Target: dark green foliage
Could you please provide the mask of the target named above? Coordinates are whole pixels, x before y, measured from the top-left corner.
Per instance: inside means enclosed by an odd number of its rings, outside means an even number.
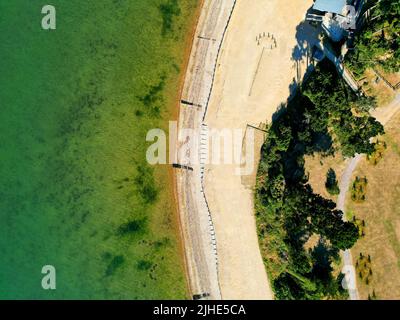
[[[173,24],[173,20],[174,16],[179,16],[181,12],[178,1],[176,0],[168,0],[167,2],[160,5],[159,9],[161,13],[163,21],[162,30],[162,34],[165,35],[172,30]]]
[[[377,102],[375,97],[371,96],[360,96],[355,102],[354,104],[355,110],[362,113],[371,111],[377,107]]]
[[[154,85],[149,88],[147,93],[143,96],[137,98],[143,103],[146,112],[148,112],[151,116],[156,117],[160,116],[161,107],[163,100],[162,94],[165,86],[166,76],[162,75],[158,83]],[[140,110],[137,110],[135,113],[136,116],[140,116],[144,113]]]
[[[154,180],[153,173],[153,169],[147,165],[145,166],[138,166],[137,169],[138,173],[134,180],[137,189],[140,195],[146,204],[151,204],[155,202],[157,198],[158,192]]]
[[[147,220],[145,219],[137,219],[128,222],[122,225],[118,228],[118,235],[122,236],[140,233],[145,231]]]
[[[328,192],[333,195],[338,195],[340,192],[338,185],[338,182],[336,178],[336,174],[334,170],[331,168],[330,168],[327,173],[327,178],[325,184],[325,186]]]
[[[375,150],[376,143],[371,143],[369,138],[375,137],[384,133],[384,128],[376,119],[368,115],[362,116],[353,116],[349,114],[346,114],[340,121],[335,121],[333,125],[339,141],[340,141],[343,155],[351,157],[357,153],[371,155]]]
[[[153,263],[149,261],[145,260],[139,260],[137,264],[137,269],[142,271],[146,271],[150,269],[152,267]]]
[[[370,105],[371,108],[375,106],[375,100],[370,98],[358,98],[351,90],[346,87],[338,76],[333,65],[324,59],[317,68],[315,75],[304,85],[304,94],[312,101],[315,106],[311,113],[307,112],[306,116],[310,121],[311,127],[315,130],[326,131],[328,127],[332,128],[336,138],[340,144],[342,152],[344,156],[352,157],[357,153],[371,154],[375,149],[375,143],[370,143],[370,138],[384,133],[383,126],[367,113],[369,109],[366,105]],[[357,116],[353,112],[352,107],[358,111]]]
[[[305,299],[305,297],[308,297],[305,291],[292,276],[287,273],[282,273],[278,278],[273,281],[273,287],[275,294],[275,298],[279,300],[296,300]]]
[[[339,249],[344,250],[352,247],[358,238],[358,230],[354,223],[350,222],[344,222],[342,218],[343,212],[335,209],[336,205],[335,203],[316,194],[312,194],[309,201],[310,205],[313,210],[313,214],[311,216],[311,223],[313,232],[321,235],[330,240],[333,247]]]
[[[400,5],[399,1],[387,0],[380,0],[372,11],[372,15],[362,31],[357,37],[356,46],[356,50],[348,56],[348,63],[357,75],[361,75],[366,68],[379,65],[385,70],[389,72],[396,72],[400,70],[400,39],[398,35],[400,31]],[[375,3],[371,1],[372,5]]]
[[[314,193],[305,174],[304,167],[304,155],[319,152],[325,155],[332,154],[334,150],[331,134],[338,140],[343,153],[350,156],[357,152],[369,153],[374,146],[369,139],[383,131],[382,127],[373,118],[361,112],[357,104],[365,105],[366,101],[358,102],[357,98],[339,79],[335,69],[328,61],[323,61],[303,87],[303,94],[299,92],[277,115],[268,131],[268,135],[262,150],[262,157],[259,168],[256,195],[256,210],[260,241],[266,253],[267,267],[277,299],[313,299],[345,297],[346,293],[340,286],[341,277],[333,278],[331,264],[339,259],[338,252],[352,247],[359,237],[358,227],[352,222],[343,222],[343,212],[337,210],[334,202]],[[327,178],[327,187],[334,193],[338,193],[338,184],[334,170],[329,170]],[[313,234],[319,235],[320,239],[317,246],[307,251],[304,246]],[[353,114],[352,108],[358,109],[357,116]]]
[[[106,271],[105,272],[105,276],[110,276],[114,274],[118,268],[120,268],[123,264],[125,260],[123,256],[121,255],[116,255],[111,261],[107,267]]]

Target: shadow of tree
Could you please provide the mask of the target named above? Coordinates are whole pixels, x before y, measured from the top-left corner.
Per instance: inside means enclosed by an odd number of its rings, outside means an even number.
[[[313,261],[313,272],[314,276],[325,282],[329,281],[332,277],[331,273],[333,270],[332,266],[332,262],[336,261],[340,258],[339,254],[339,250],[327,244],[326,240],[321,238],[318,243],[311,251],[311,257]]]
[[[321,61],[311,78],[302,79],[303,72],[299,68],[312,66],[312,49],[319,40],[320,29],[307,22],[301,22],[296,29],[296,45],[292,51],[292,59],[297,69],[297,74],[289,85],[290,94],[286,102],[280,104],[272,117],[272,122],[268,130],[267,138],[262,148],[256,192],[256,213],[262,252],[266,252],[264,259],[270,262],[266,264],[277,299],[303,299],[346,298],[346,291],[339,285],[342,277],[333,275],[331,263],[339,258],[339,250],[351,248],[359,237],[358,227],[351,222],[343,221],[343,212],[336,209],[336,203],[314,192],[305,173],[305,156],[319,153],[325,156],[334,154],[333,137],[339,140],[342,152],[346,146],[348,153],[369,150],[371,138],[382,131],[369,116],[353,116],[352,109],[356,97],[348,87],[344,85],[334,65],[327,59]],[[317,235],[322,239],[310,250],[305,249],[312,235]],[[367,126],[361,128],[359,124],[369,122]]]
[[[297,43],[292,50],[292,61],[294,61],[296,69],[296,75],[298,83],[301,79],[301,64],[304,63],[307,70],[312,61],[312,50],[314,46],[319,40],[319,36],[321,33],[322,29],[320,25],[316,26],[312,24],[307,21],[302,21],[296,28],[296,39]]]

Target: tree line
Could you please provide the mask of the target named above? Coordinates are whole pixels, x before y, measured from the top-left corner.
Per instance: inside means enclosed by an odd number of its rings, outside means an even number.
[[[371,13],[368,22],[357,36],[356,41],[356,47],[354,52],[350,53],[347,60],[353,71],[358,75],[362,74],[366,68],[378,65],[388,72],[398,72],[400,69],[400,2],[391,0],[381,0],[377,2],[371,1],[369,7],[367,6]]]
[[[299,90],[293,99],[279,109],[268,131],[267,137],[263,146],[256,187],[256,215],[260,245],[272,285],[277,299],[318,299],[343,297],[347,294],[340,284],[343,275],[334,276],[332,264],[340,262],[339,251],[351,248],[360,236],[356,223],[343,221],[343,211],[337,210],[334,202],[315,193],[309,183],[304,167],[304,156],[320,153],[324,156],[333,155],[339,148],[345,157],[351,157],[358,153],[372,154],[376,145],[369,139],[384,132],[382,125],[367,113],[375,104],[372,98],[358,97],[346,86],[338,75],[334,66],[325,59],[317,66],[315,71]]]

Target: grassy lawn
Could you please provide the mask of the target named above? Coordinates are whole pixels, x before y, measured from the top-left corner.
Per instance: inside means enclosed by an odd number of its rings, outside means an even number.
[[[395,95],[394,91],[386,85],[384,81],[380,79],[378,81],[377,76],[374,71],[369,67],[364,73],[364,75],[359,82],[361,84],[364,91],[368,95],[376,97],[377,105],[378,107],[387,105],[391,101],[392,101]]]
[[[346,166],[344,159],[340,152],[336,152],[334,156],[330,156],[324,157],[319,154],[315,154],[312,156],[305,156],[305,168],[306,172],[309,176],[309,182],[315,192],[322,195],[324,197],[332,200],[336,202],[337,195],[331,195],[327,190],[325,186],[326,179],[328,170],[331,168],[335,171],[337,180],[340,181],[340,178]]]
[[[356,176],[351,188],[351,197],[354,202],[361,202],[366,200],[366,196],[367,190],[368,181],[366,177],[362,177]]]
[[[379,66],[374,67],[392,86],[395,86],[399,84],[400,82],[400,71],[391,73],[386,71],[381,67]]]
[[[353,176],[367,177],[368,183],[366,198],[364,202],[357,203],[351,200],[349,191],[347,202],[347,212],[365,221],[366,225],[364,229],[365,236],[358,241],[352,250],[354,259],[358,258],[361,252],[364,256],[370,255],[372,275],[367,286],[364,274],[362,282],[358,277],[359,290],[362,299],[366,299],[375,291],[377,299],[399,299],[400,295],[400,155],[399,151],[400,141],[400,133],[398,129],[400,125],[400,115],[398,114],[385,128],[386,134],[383,138],[388,148],[384,151],[383,158],[375,165],[363,159]]]

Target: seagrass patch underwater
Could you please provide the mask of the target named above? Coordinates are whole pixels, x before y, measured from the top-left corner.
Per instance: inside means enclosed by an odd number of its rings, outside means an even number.
[[[167,167],[150,167],[146,161],[146,133],[150,128],[167,126],[177,97],[185,51],[198,5],[198,0],[52,0],[51,4],[56,8],[57,26],[55,30],[43,30],[41,26],[43,2],[36,0],[0,0],[0,299],[151,299],[186,298],[186,286],[173,203]],[[56,290],[44,290],[41,285],[44,265],[53,265],[56,271]]]

